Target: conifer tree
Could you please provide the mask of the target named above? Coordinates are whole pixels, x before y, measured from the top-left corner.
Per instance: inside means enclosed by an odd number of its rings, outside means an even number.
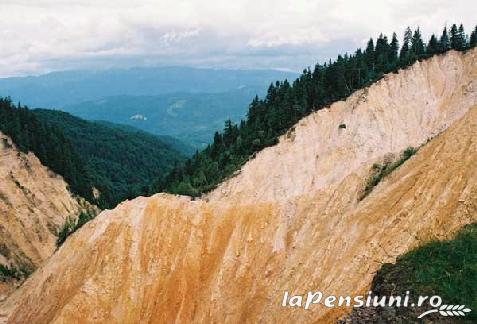
[[[411,51],[410,49],[411,55],[411,63],[418,59],[422,58],[424,54],[424,43],[423,43],[419,27],[414,31],[411,42]]]
[[[410,28],[411,27],[407,27],[404,34],[403,44],[400,51],[399,59],[400,63],[400,66],[406,66],[409,64],[410,58],[410,48],[412,37],[412,32]]]
[[[400,49],[396,34],[393,34],[390,44],[386,35],[379,35],[375,43],[372,38],[367,42],[365,50],[357,49],[354,54],[339,55],[335,61],[330,60],[323,64],[316,64],[313,71],[308,68],[291,84],[287,81],[271,84],[264,99],[254,98],[250,105],[246,121],[241,123],[240,127],[227,123],[223,132],[214,136],[214,142],[193,158],[192,169],[182,167],[173,172],[166,182],[168,191],[174,193],[187,193],[194,192],[199,194],[211,190],[222,180],[229,176],[250,158],[257,151],[275,143],[278,137],[286,132],[301,118],[312,112],[323,108],[335,101],[343,99],[357,89],[363,88],[384,74],[399,68],[407,68],[414,60],[423,58],[449,50],[451,46],[447,28],[444,28],[440,38],[432,35],[426,48],[419,28],[413,32],[409,27],[405,30],[403,43]],[[477,45],[477,28],[471,34],[471,46]],[[454,41],[456,48],[463,49],[467,46],[460,46]],[[456,36],[465,34],[457,28]],[[224,145],[226,136],[228,145]]]
[[[440,47],[440,51],[441,53],[445,52],[451,48],[451,46],[448,34],[447,29],[448,28],[444,27],[442,34],[439,41]]]
[[[466,47],[466,38],[464,28],[462,24],[461,24],[459,28],[458,28],[456,24],[451,25],[450,34],[450,42],[451,48],[460,51],[464,50]]]
[[[439,53],[439,46],[440,46],[436,36],[433,34],[430,39],[427,45],[426,52],[427,55],[430,56]]]
[[[376,44],[375,53],[377,69],[379,71],[381,71],[381,73],[387,72],[390,68],[389,59],[390,54],[389,54],[391,49],[390,48],[387,37],[382,34],[380,34],[377,40]]]
[[[374,42],[372,38],[370,38],[367,44],[365,51],[365,55],[366,63],[369,69],[374,73],[375,67],[375,55]]]
[[[470,48],[476,47],[477,43],[477,25],[473,31],[472,31],[469,42],[469,47],[472,47]]]
[[[461,51],[466,49],[467,47],[467,36],[466,36],[463,24],[460,24],[458,31],[458,37],[459,35],[458,42],[458,47],[457,49]]]
[[[396,33],[393,33],[392,38],[390,45],[389,58],[389,63],[390,63],[392,67],[391,66],[392,69],[396,67],[398,58],[399,46],[399,41],[398,41]]]

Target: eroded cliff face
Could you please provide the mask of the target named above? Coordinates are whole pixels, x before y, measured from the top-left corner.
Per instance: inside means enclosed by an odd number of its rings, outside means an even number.
[[[338,102],[301,120],[287,136],[281,137],[279,144],[265,149],[242,168],[239,175],[223,183],[207,197],[211,200],[227,198],[237,202],[278,201],[306,194],[340,182],[349,174],[367,172],[371,161],[379,159],[389,153],[397,154],[411,145],[417,147],[443,130],[467,112],[468,108],[477,103],[477,51],[473,50],[464,55],[455,51],[415,64],[410,68],[395,74],[386,75],[383,79],[366,89],[358,91],[345,101]],[[347,128],[339,128],[342,123]]]
[[[453,53],[418,64],[400,74],[388,76],[377,84],[326,110],[318,112],[302,120],[291,134],[282,138],[279,144],[261,152],[243,168],[241,174],[225,183],[205,199],[192,201],[188,198],[162,194],[125,202],[112,211],[106,211],[69,238],[59,251],[4,303],[0,311],[10,323],[237,323],[332,322],[349,310],[342,308],[328,308],[318,305],[306,311],[301,308],[283,308],[281,303],[285,290],[294,295],[319,290],[326,294],[351,295],[366,291],[376,270],[385,262],[392,262],[399,255],[427,240],[447,238],[462,226],[477,220],[477,109],[476,105],[477,75],[477,51],[464,54]],[[422,145],[418,153],[381,182],[363,201],[358,200],[372,164],[390,154],[397,154],[407,147]],[[346,129],[338,129],[340,123],[346,123]]]
[[[56,234],[65,221],[67,217],[77,217],[80,210],[93,207],[80,199],[74,198],[67,189],[67,185],[62,178],[45,168],[32,153],[26,154],[19,152],[13,144],[10,138],[0,133],[0,264],[19,271],[31,272],[43,263],[55,250]],[[6,294],[15,286],[15,279],[6,283],[0,281],[0,300],[4,299]]]

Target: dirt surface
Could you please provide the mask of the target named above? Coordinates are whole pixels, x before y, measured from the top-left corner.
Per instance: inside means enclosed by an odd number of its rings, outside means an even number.
[[[31,153],[25,154],[18,151],[9,138],[0,133],[0,265],[20,271],[31,272],[41,265],[55,250],[56,234],[65,221],[67,217],[77,217],[79,210],[92,207],[83,200],[74,198],[67,189],[67,185],[61,177],[51,172]],[[0,302],[21,281],[5,278],[0,283]]]

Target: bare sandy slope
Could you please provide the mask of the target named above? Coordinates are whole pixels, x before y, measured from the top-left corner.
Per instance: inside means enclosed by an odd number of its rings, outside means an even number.
[[[289,135],[282,137],[279,144],[261,152],[242,169],[240,174],[226,182],[204,200],[192,201],[188,198],[161,194],[125,202],[112,211],[105,211],[70,238],[53,257],[1,306],[0,313],[12,323],[237,323],[332,322],[348,310],[317,307],[307,310],[280,307],[283,293],[303,294],[310,290],[320,290],[327,294],[348,295],[365,292],[381,263],[394,261],[397,256],[426,241],[447,238],[464,225],[477,220],[477,50],[463,54],[452,52],[415,65],[408,70],[389,76],[366,90],[358,92],[346,101],[337,103],[302,120]],[[379,184],[369,196],[357,202],[372,164],[397,155],[406,147],[422,145],[419,152]],[[347,129],[338,129],[340,123],[346,123]]]
[[[11,267],[32,271],[42,264],[55,250],[56,233],[64,223],[67,217],[77,217],[79,210],[90,206],[82,200],[74,198],[67,189],[67,185],[61,177],[56,175],[43,166],[40,162],[32,153],[26,154],[19,152],[14,146],[9,138],[0,133],[0,264]],[[15,282],[4,283],[0,282],[0,302],[11,289]]]

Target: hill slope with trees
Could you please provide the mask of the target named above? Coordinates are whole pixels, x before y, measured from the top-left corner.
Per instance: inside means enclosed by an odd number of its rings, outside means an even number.
[[[0,131],[10,137],[20,151],[26,153],[30,151],[36,155],[43,165],[63,177],[68,184],[71,192],[103,208],[113,207],[122,200],[148,194],[152,183],[163,177],[181,162],[185,160],[184,156],[174,148],[187,149],[178,145],[171,139],[167,145],[158,137],[130,128],[86,121],[62,112],[50,110],[30,110],[26,107],[13,104],[10,98],[0,98]],[[94,189],[99,190],[100,195],[95,195]]]
[[[73,146],[65,136],[61,129],[52,125],[47,125],[39,120],[28,108],[20,105],[15,106],[9,98],[0,98],[0,131],[11,138],[19,150],[25,153],[31,151],[36,155],[43,165],[47,166],[54,172],[61,175],[69,185],[70,190],[74,193],[92,202],[95,202],[92,191],[93,184],[91,180],[87,175],[86,166],[80,155],[78,155]]]
[[[167,191],[171,193],[198,196],[211,190],[241,167],[247,160],[257,152],[276,143],[279,136],[284,134],[299,120],[310,113],[326,107],[336,101],[342,100],[357,90],[361,89],[382,78],[384,74],[397,71],[409,66],[418,60],[422,60],[452,50],[464,51],[477,45],[477,27],[467,36],[462,25],[458,26],[454,24],[449,28],[444,28],[440,36],[432,35],[427,43],[424,42],[419,28],[413,31],[408,27],[404,34],[403,42],[400,46],[396,33],[390,38],[381,34],[375,42],[371,37],[364,50],[358,49],[352,54],[339,55],[336,60],[316,65],[313,70],[309,68],[305,69],[300,77],[291,83],[287,80],[271,84],[264,99],[255,98],[250,104],[246,119],[237,124],[229,120],[225,122],[225,127],[222,133],[215,133],[214,140],[206,149],[196,154],[183,165],[174,169],[164,181],[158,181],[156,191]]]
[[[85,163],[85,170],[94,185],[101,192],[102,204],[106,207],[112,207],[123,200],[134,198],[140,195],[147,195],[150,190],[150,186],[153,180],[163,177],[176,165],[185,160],[183,155],[167,144],[161,141],[158,137],[130,128],[115,127],[114,124],[108,124],[86,121],[63,112],[43,109],[34,109],[33,113],[40,121],[48,125],[62,130],[66,139],[71,142],[77,153],[81,156]]]
[[[184,92],[151,96],[115,96],[64,106],[61,110],[87,120],[104,120],[119,124],[126,124],[156,135],[168,135],[178,139],[199,149],[205,148],[212,140],[215,132],[223,127],[224,120],[230,119],[234,122],[238,122],[245,117],[248,104],[257,94],[262,95],[266,93],[267,83],[258,87],[247,87],[219,93],[188,93]]]

